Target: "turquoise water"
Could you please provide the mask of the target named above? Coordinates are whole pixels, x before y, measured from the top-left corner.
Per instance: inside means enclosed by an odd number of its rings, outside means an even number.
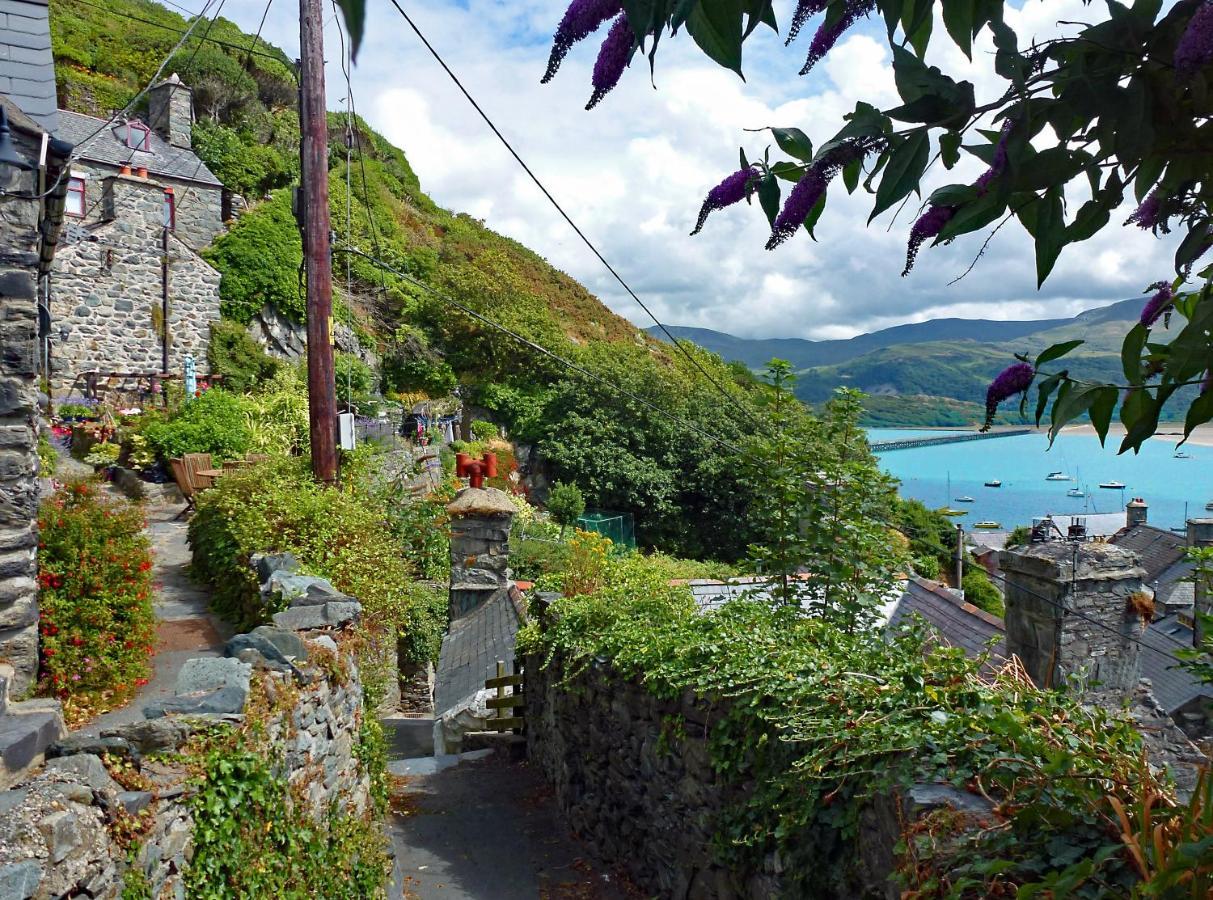
[[[992,520],[1009,529],[1046,513],[1062,515],[1121,512],[1126,501],[1141,496],[1149,505],[1149,523],[1165,528],[1183,526],[1186,501],[1189,516],[1210,516],[1204,505],[1213,500],[1213,447],[1183,446],[1188,459],[1174,459],[1175,444],[1159,439],[1148,440],[1139,454],[1116,455],[1118,439],[1110,436],[1108,448],[1101,448],[1096,436],[1060,435],[1050,450],[1044,434],[1025,435],[878,453],[882,468],[902,481],[901,495],[918,499],[932,507],[952,506],[969,510],[962,523]],[[868,429],[869,439],[875,441],[937,435],[942,432],[898,429]],[[1045,475],[1060,470],[1079,480],[1067,482],[1048,482]],[[1115,480],[1126,484],[1125,491],[1100,489],[1098,483]],[[1069,498],[1065,492],[1076,485],[1086,492],[1086,498]],[[1001,479],[1002,488],[985,488],[985,480]],[[954,497],[973,496],[974,503],[956,503]]]

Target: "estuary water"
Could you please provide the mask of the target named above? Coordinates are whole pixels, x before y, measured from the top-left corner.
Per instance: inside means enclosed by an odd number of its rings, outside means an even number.
[[[1061,434],[1050,449],[1044,433],[883,452],[877,455],[884,470],[901,481],[901,496],[918,499],[931,508],[948,506],[969,511],[960,521],[969,529],[977,521],[996,521],[1005,531],[1045,514],[1072,515],[1121,512],[1128,500],[1141,496],[1149,506],[1149,523],[1163,528],[1183,527],[1186,503],[1189,517],[1213,516],[1204,506],[1213,500],[1213,447],[1186,445],[1178,449],[1189,458],[1175,458],[1175,443],[1159,439],[1148,440],[1138,454],[1116,455],[1119,439],[1110,435],[1107,448],[1102,448],[1095,436]],[[949,432],[900,429],[868,429],[869,441],[939,436]],[[1046,476],[1059,470],[1074,479],[1069,481],[1046,481]],[[1125,490],[1101,489],[1098,484],[1111,481],[1125,483]],[[1084,491],[1085,497],[1066,496],[1072,487]],[[984,487],[987,480],[1001,480],[1000,488]],[[956,497],[973,497],[973,503],[957,502]]]

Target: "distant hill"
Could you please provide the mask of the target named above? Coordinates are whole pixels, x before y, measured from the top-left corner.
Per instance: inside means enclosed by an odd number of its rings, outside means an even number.
[[[774,356],[789,361],[798,374],[797,395],[808,404],[822,403],[838,386],[851,386],[871,395],[868,404],[870,424],[905,425],[958,425],[978,422],[983,414],[982,398],[989,381],[1017,352],[1033,354],[1052,344],[1080,338],[1088,342],[1069,357],[1071,370],[1093,378],[1114,380],[1120,371],[1119,352],[1123,336],[1138,316],[1142,300],[1135,297],[1064,319],[1005,321],[949,318],[893,327],[843,340],[815,341],[800,339],[746,339],[707,329],[671,326],[672,334],[757,370]]]

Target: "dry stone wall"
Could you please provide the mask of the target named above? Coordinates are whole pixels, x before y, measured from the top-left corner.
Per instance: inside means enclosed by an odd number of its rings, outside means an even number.
[[[82,896],[111,900],[120,896],[130,869],[141,869],[154,897],[185,897],[185,876],[193,854],[194,826],[190,803],[198,783],[180,752],[193,737],[224,723],[239,729],[259,720],[265,727],[261,743],[317,822],[324,822],[332,809],[356,817],[370,810],[370,782],[356,755],[363,713],[362,687],[352,648],[346,645],[343,628],[361,611],[351,597],[336,599],[326,590],[323,604],[302,597],[292,606],[303,630],[265,625],[229,640],[224,657],[190,659],[178,674],[176,697],[144,707],[145,720],[103,732],[99,737],[72,735],[51,746],[51,758],[37,775],[0,794],[0,896],[6,900]],[[129,829],[132,815],[142,822],[142,830],[131,843]],[[344,604],[345,618],[335,616],[337,603]]]
[[[51,309],[54,326],[53,384],[57,391],[67,390],[81,371],[159,372],[162,365],[163,303],[162,184],[132,176],[114,176],[106,180],[101,208],[107,221],[86,229],[77,223],[66,229],[56,257]],[[208,372],[207,355],[211,324],[220,319],[219,274],[176,234],[169,235],[169,371],[181,372],[186,354],[194,356],[199,374]]]

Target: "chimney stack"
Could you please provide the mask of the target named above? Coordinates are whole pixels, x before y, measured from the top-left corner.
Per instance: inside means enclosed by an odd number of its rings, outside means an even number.
[[[1148,518],[1148,506],[1143,498],[1133,498],[1126,506],[1126,527],[1131,528],[1138,525],[1143,525],[1147,524]]]
[[[1204,630],[1201,620],[1201,614],[1208,614],[1213,611],[1213,587],[1207,578],[1196,578],[1194,585],[1194,617],[1193,638],[1195,647],[1200,647],[1204,636]],[[1187,545],[1192,548],[1204,548],[1213,547],[1213,518],[1193,518],[1187,520]]]
[[[148,94],[149,102],[149,125],[157,134],[174,147],[190,149],[192,145],[192,91],[181,82],[177,74],[173,73],[166,79],[151,88]]]
[[[1140,594],[1146,571],[1139,567],[1138,555],[1114,545],[1055,541],[1002,552],[998,561],[1006,579],[1005,616],[1008,652],[1019,656],[1032,679],[1041,687],[1063,688],[1070,677],[1083,676],[1082,690],[1114,705],[1134,690],[1139,680],[1138,643],[1143,631],[1142,620],[1134,604],[1135,595]]]

